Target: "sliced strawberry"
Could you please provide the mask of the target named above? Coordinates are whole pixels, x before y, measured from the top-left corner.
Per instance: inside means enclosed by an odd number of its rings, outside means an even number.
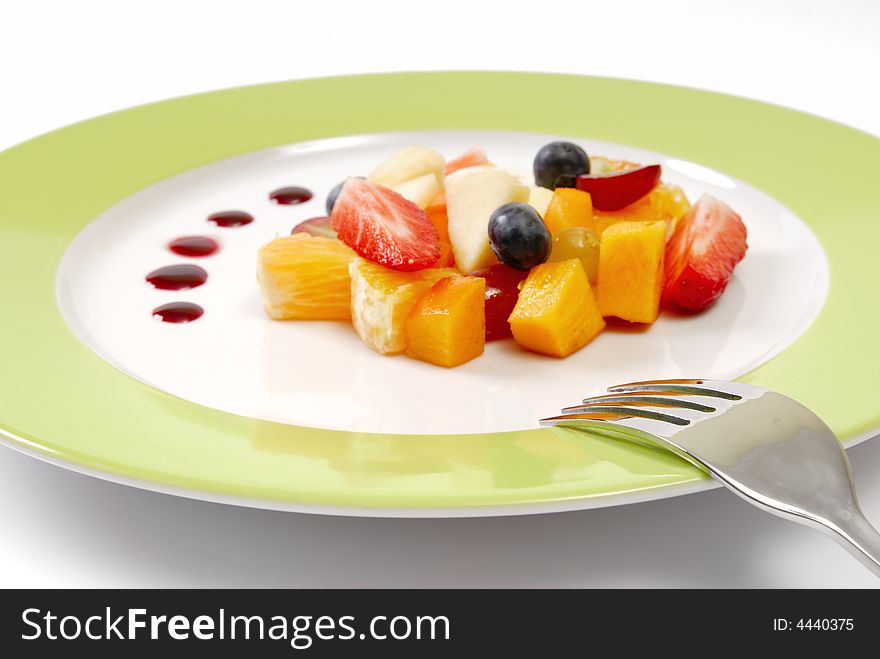
[[[703,195],[690,210],[680,220],[666,247],[665,278],[663,302],[691,311],[700,311],[710,306],[724,291],[732,275],[735,266],[744,256],[747,248],[745,227],[739,215],[724,203],[709,195]]]
[[[436,228],[423,210],[394,191],[361,178],[349,177],[345,182],[332,210],[331,223],[339,238],[364,258],[395,270],[412,271],[428,268],[437,262],[441,254],[439,239]]]
[[[445,174],[449,175],[460,169],[467,167],[489,164],[485,153],[482,149],[474,148],[455,158],[447,162],[445,168]]]

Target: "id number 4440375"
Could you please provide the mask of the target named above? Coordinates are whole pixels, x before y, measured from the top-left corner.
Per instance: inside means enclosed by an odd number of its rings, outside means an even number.
[[[783,618],[773,618],[773,631],[788,631],[792,630],[805,631],[852,631],[854,628],[854,619],[850,618],[822,618],[808,619],[801,618],[796,621]]]

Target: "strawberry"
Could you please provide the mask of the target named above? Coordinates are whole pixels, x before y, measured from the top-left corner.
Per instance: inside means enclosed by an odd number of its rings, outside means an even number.
[[[676,228],[666,247],[665,260],[665,282],[663,294],[664,302],[686,310],[699,311],[706,309],[723,293],[732,275],[735,266],[744,256],[747,248],[745,227],[739,215],[724,203],[709,195],[703,195],[686,215],[680,219]]]
[[[339,238],[364,258],[395,270],[404,271],[414,271],[428,268],[437,262],[441,254],[440,242],[436,228],[423,210],[394,191],[361,178],[350,177],[345,182],[332,210],[331,223]]]

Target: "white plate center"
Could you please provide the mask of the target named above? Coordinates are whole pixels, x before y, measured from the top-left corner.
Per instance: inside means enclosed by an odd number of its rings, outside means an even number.
[[[509,340],[488,344],[483,356],[450,371],[398,356],[381,356],[366,347],[346,322],[272,322],[263,313],[255,275],[257,248],[307,218],[324,214],[324,198],[330,188],[347,175],[368,173],[377,162],[409,143],[425,144],[451,157],[479,145],[496,164],[528,172],[536,149],[558,136],[491,132],[426,132],[337,138],[270,149],[221,161],[177,175],[135,193],[101,214],[76,237],[62,260],[57,277],[58,304],[65,319],[81,340],[99,355],[132,376],[185,400],[236,414],[297,425],[365,432],[410,433],[478,433],[533,428],[539,419],[612,385],[634,380],[676,377],[734,378],[763,363],[794,341],[817,315],[829,287],[827,261],[819,243],[803,222],[779,203],[751,186],[699,165],[630,147],[574,138],[590,153],[664,165],[664,180],[681,185],[693,202],[702,193],[714,194],[738,211],[747,225],[749,249],[722,299],[706,313],[688,318],[665,314],[646,331],[608,330],[580,352],[561,360],[526,353]],[[209,273],[208,283],[191,291],[156,291],[143,278],[155,268],[176,263],[196,263]],[[221,243],[219,254],[201,259],[178,257],[167,250],[168,241],[183,235],[209,235]],[[155,306],[178,300],[201,304],[206,314],[193,323],[178,325],[159,322],[150,315]],[[299,206],[277,206],[268,201],[268,192],[291,184],[312,189],[315,199]],[[223,230],[205,220],[212,212],[240,208],[256,217],[252,225]]]

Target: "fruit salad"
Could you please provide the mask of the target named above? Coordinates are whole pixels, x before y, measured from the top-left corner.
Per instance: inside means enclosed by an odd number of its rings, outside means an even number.
[[[652,324],[664,308],[693,314],[708,309],[723,293],[746,249],[746,229],[739,215],[721,201],[705,194],[692,205],[680,187],[663,182],[661,166],[591,156],[577,144],[556,141],[541,148],[533,159],[533,181],[492,163],[482,149],[474,149],[448,161],[437,151],[419,145],[408,146],[377,165],[368,177],[350,176],[331,189],[326,201],[327,216],[307,220],[259,250],[258,276],[268,316],[277,320],[346,320],[369,348],[381,354],[400,354],[442,367],[455,367],[482,355],[486,341],[512,340],[522,349],[561,359],[581,349],[602,332],[609,316],[628,323]]]

